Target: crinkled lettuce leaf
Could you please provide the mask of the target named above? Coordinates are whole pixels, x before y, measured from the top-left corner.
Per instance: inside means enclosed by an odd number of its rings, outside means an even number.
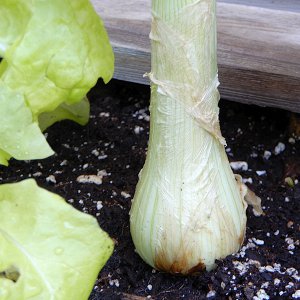
[[[0,185],[0,300],[7,300],[17,299],[22,300],[50,300],[83,300],[88,298],[98,274],[113,251],[113,242],[105,232],[100,229],[95,218],[89,215],[78,211],[68,204],[59,196],[38,187],[33,178],[17,183]]]
[[[108,82],[113,74],[114,57],[108,37],[102,22],[88,0],[78,0],[74,1],[62,0],[45,1],[41,0],[2,0],[0,6],[0,54],[3,58],[0,65],[0,93],[5,94],[3,87],[7,87],[23,99],[23,105],[29,109],[32,115],[32,123],[38,123],[40,114],[51,114],[52,120],[70,118],[70,110],[76,111],[76,104],[83,100],[88,92],[96,83],[99,77],[103,78],[104,82]],[[84,110],[78,119],[76,113],[71,115],[71,119],[82,124],[82,120],[88,121],[88,110]],[[28,159],[19,154],[17,158],[14,153],[8,152],[0,145],[0,162],[7,159],[1,153],[3,151],[18,159]],[[16,142],[16,131],[10,132],[11,140]],[[33,152],[30,159],[41,158],[42,154],[37,156]],[[5,126],[4,122],[0,118],[0,127]],[[20,143],[20,152],[25,153]],[[46,124],[42,124],[43,130]],[[60,116],[55,116],[56,112]],[[29,138],[33,141],[34,137]],[[41,130],[39,140],[42,134]]]

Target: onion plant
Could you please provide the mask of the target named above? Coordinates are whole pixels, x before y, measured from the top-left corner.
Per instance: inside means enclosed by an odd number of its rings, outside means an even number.
[[[210,271],[215,265],[215,260],[220,259],[239,250],[244,238],[246,225],[246,202],[244,198],[248,190],[234,175],[230,167],[225,150],[225,140],[220,132],[218,100],[219,102],[216,48],[216,0],[152,0],[151,59],[151,71],[148,75],[151,82],[151,101],[150,110],[151,114],[150,137],[146,162],[141,172],[130,213],[131,233],[137,251],[146,262],[157,269],[176,274],[191,274],[205,269]]]

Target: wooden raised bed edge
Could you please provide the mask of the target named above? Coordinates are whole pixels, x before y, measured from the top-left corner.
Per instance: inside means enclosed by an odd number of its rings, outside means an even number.
[[[222,98],[236,101],[264,106],[276,107],[300,113],[300,6],[297,0],[285,0],[284,4],[267,0],[262,0],[258,2],[254,0],[223,0],[218,2],[218,55],[219,75],[221,84],[220,89]],[[114,0],[92,0],[94,7],[104,21],[114,48],[116,61],[114,78],[122,80],[145,84],[149,84],[148,80],[142,75],[150,70],[150,44],[149,37],[151,17],[150,0],[129,0],[125,2]]]

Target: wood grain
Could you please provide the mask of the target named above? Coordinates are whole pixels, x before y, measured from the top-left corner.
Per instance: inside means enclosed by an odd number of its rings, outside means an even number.
[[[220,2],[240,4],[251,6],[259,7],[268,8],[276,10],[291,11],[296,12],[300,12],[300,1],[298,0],[222,0],[218,2]]]
[[[218,63],[221,84],[220,88],[221,96],[225,99],[264,106],[278,107],[300,113],[300,4],[298,0],[223,0],[218,2]],[[114,0],[92,0],[95,9],[103,19],[109,34],[115,52],[116,62],[115,78],[145,84],[149,84],[148,80],[142,75],[150,70],[150,44],[149,37],[151,17],[150,0],[129,0],[125,2]]]

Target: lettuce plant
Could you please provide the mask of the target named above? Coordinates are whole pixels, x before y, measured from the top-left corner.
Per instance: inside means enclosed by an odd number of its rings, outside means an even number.
[[[89,103],[86,97],[87,93],[101,76],[106,83],[112,78],[114,58],[107,34],[101,21],[88,0],[69,1],[65,0],[2,0],[0,6],[0,78],[0,164],[6,165],[11,157],[21,160],[46,158],[53,153],[42,132],[55,122],[64,119],[70,119],[83,125],[89,120]],[[34,180],[30,179],[17,183],[0,185],[0,300],[16,299],[21,300],[31,299],[82,300],[87,299],[99,272],[113,251],[113,242],[105,232],[101,230],[95,218],[75,210],[59,196],[38,187]]]
[[[0,55],[3,59],[0,64],[0,164],[7,165],[10,157],[22,160],[46,158],[54,152],[47,143],[42,131],[56,121],[67,118],[82,124],[87,123],[89,112],[89,104],[85,97],[90,88],[94,86],[99,77],[103,78],[104,82],[108,82],[111,78],[113,73],[113,54],[108,37],[102,22],[88,0],[78,0],[74,1],[60,0],[45,1],[41,0],[2,0],[0,6]]]
[[[7,300],[17,299],[22,300],[28,299],[35,300],[47,299],[64,300],[82,300],[87,299],[99,272],[113,251],[113,242],[105,232],[100,229],[95,218],[84,213],[78,211],[68,204],[59,196],[38,187],[32,178],[18,183],[0,185],[0,300]]]

